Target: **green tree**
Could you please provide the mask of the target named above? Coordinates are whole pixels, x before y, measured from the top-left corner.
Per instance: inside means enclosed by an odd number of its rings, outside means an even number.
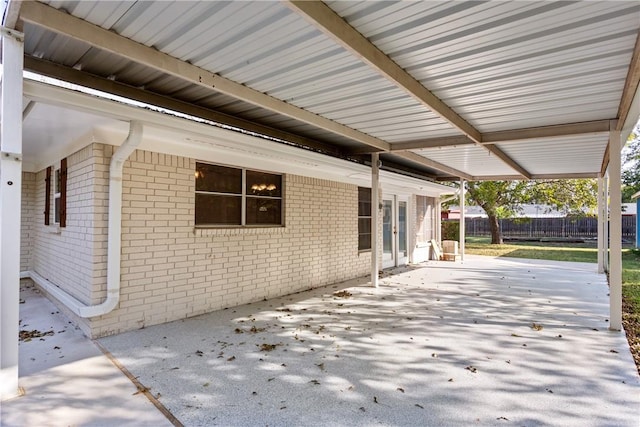
[[[640,191],[640,121],[639,123],[629,137],[626,145],[623,150],[622,155],[623,168],[622,173],[622,202],[627,203],[631,202],[631,196]]]
[[[512,217],[521,210],[523,204],[532,203],[546,204],[569,215],[584,215],[586,210],[593,210],[597,205],[597,181],[590,179],[575,179],[569,180],[515,181],[496,181],[468,182],[466,197],[469,204],[477,205],[483,208],[488,217],[493,244],[503,244],[503,239],[499,219]]]

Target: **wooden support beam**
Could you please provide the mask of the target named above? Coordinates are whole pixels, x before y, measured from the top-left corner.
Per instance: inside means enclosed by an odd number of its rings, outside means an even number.
[[[19,25],[19,20],[20,10],[23,2],[20,0],[9,0],[5,9],[4,18],[2,25],[7,28],[14,29],[22,31]]]
[[[639,32],[635,45],[625,82],[621,99],[618,110],[617,117],[618,121],[616,130],[620,131],[625,123],[633,101],[639,86],[640,80],[640,34]]]
[[[466,173],[456,169],[450,167],[438,162],[431,160],[412,152],[397,152],[392,155],[429,167],[454,176],[459,178],[463,178],[468,180],[472,180],[472,176]]]
[[[474,144],[474,142],[465,136],[448,136],[450,137],[432,138],[395,143],[391,143],[391,152],[412,150],[453,146]]]
[[[524,142],[531,139],[550,138],[565,136],[581,135],[604,134],[609,132],[610,126],[610,120],[598,120],[594,121],[531,128],[507,130],[503,131],[482,133],[482,145],[490,145],[502,142]],[[434,148],[451,146],[466,145],[474,142],[465,136],[447,136],[449,137],[431,138],[391,143],[391,152],[400,151]],[[364,150],[373,150],[365,148]]]
[[[524,168],[518,163],[510,157],[499,148],[496,146],[490,145],[486,147],[488,150],[499,158],[513,169],[522,175],[525,179],[531,179],[531,174]]]
[[[304,147],[316,150],[339,157],[343,157],[347,155],[336,146],[276,129],[220,112],[181,101],[111,80],[96,76],[88,73],[30,56],[24,55],[25,68],[36,73],[96,90],[120,96],[144,103],[200,118],[263,135]]]
[[[596,121],[556,125],[532,128],[509,130],[494,132],[490,132],[482,134],[482,144],[493,144],[508,141],[525,141],[531,139],[560,137],[565,136],[608,133],[610,126],[610,120],[598,120]]]
[[[306,19],[313,25],[384,76],[450,124],[476,142],[481,142],[481,133],[471,125],[412,76],[345,21],[323,2],[315,1],[286,1],[287,5]]]
[[[95,47],[184,80],[286,116],[385,151],[389,150],[390,146],[387,142],[293,105],[194,65],[176,58],[137,42],[41,3],[37,2],[24,2],[19,16],[24,21],[89,44]]]

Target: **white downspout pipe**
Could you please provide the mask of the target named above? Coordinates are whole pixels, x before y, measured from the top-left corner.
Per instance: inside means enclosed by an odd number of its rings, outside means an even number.
[[[131,121],[128,135],[126,139],[113,155],[110,162],[109,188],[108,225],[107,276],[107,298],[101,304],[88,306],[84,304],[45,278],[34,272],[26,272],[21,276],[28,276],[49,293],[64,304],[77,315],[84,318],[94,317],[106,314],[113,310],[119,302],[120,294],[121,239],[122,213],[122,180],[124,163],[139,145],[142,139],[143,129],[142,123],[137,121]]]

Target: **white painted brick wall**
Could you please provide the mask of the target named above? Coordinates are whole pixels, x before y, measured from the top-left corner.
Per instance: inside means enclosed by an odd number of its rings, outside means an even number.
[[[67,227],[59,228],[54,222],[54,185],[52,181],[51,190],[50,226],[44,226],[45,182],[46,171],[42,170],[35,175],[35,190],[33,198],[34,213],[32,224],[32,250],[31,269],[52,282],[85,304],[91,304],[99,302],[93,288],[104,280],[106,247],[105,243],[106,227],[102,222],[107,218],[99,215],[106,211],[106,202],[102,194],[108,189],[103,178],[108,175],[108,163],[106,173],[103,166],[103,146],[99,144],[92,144],[68,157],[67,202]],[[59,304],[57,305],[75,321],[87,335],[91,335],[90,320],[78,318]]]
[[[369,274],[370,253],[357,253],[357,187],[330,181],[289,175],[284,177],[286,227],[262,229],[194,229],[194,182],[195,160],[137,150],[125,164],[123,194],[123,217],[121,302],[116,311],[91,321],[91,335],[98,337],[201,314],[214,310],[283,295]],[[104,153],[104,158],[94,164],[108,164],[109,153]],[[100,284],[96,284],[99,296],[103,290]]]
[[[29,271],[32,267],[33,246],[35,234],[35,225],[34,221],[37,216],[35,203],[36,185],[36,173],[22,172],[22,190],[21,213],[21,234],[20,257],[20,271]]]

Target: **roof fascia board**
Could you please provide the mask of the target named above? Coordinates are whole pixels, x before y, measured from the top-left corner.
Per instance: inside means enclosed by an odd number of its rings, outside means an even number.
[[[405,159],[440,171],[457,177],[462,178],[469,180],[473,180],[472,176],[466,173],[456,169],[450,167],[412,152],[408,151],[409,152],[397,152],[392,154],[395,156],[400,157]]]
[[[305,18],[309,22],[355,55],[406,92],[470,138],[476,142],[481,142],[481,133],[471,125],[385,54],[354,28],[346,22],[329,7],[322,2],[314,1],[285,1],[289,8]]]
[[[93,46],[187,81],[250,103],[357,141],[387,151],[390,147],[389,143],[278,99],[161,52],[56,9],[38,2],[24,2],[20,12],[20,18],[25,21],[89,44]]]
[[[96,90],[120,96],[144,103],[190,115],[222,124],[279,139],[310,148],[324,151],[341,157],[345,154],[335,146],[255,123],[229,115],[140,89],[118,82],[100,77],[68,67],[26,55],[24,57],[25,69],[50,77]]]
[[[637,94],[639,88],[640,78],[640,34],[639,32],[634,48],[633,53],[627,75],[625,81],[617,116],[618,120],[618,126],[616,130],[622,130],[630,111],[632,103]]]

